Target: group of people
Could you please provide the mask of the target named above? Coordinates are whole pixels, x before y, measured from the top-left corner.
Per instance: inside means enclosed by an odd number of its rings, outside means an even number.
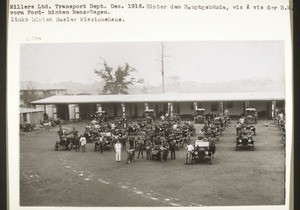
[[[133,153],[133,158],[135,158],[135,150],[137,153],[137,158],[144,158],[144,151],[146,151],[146,160],[151,158],[150,154],[152,150],[156,148],[163,149],[167,151],[170,151],[171,155],[170,159],[176,159],[176,150],[179,148],[175,139],[171,139],[167,140],[166,138],[158,136],[150,140],[150,138],[147,138],[147,135],[141,135],[135,136],[130,134],[128,137],[129,144],[129,148],[127,151],[128,155]],[[103,143],[107,137],[112,138],[116,137],[116,142],[112,145],[115,152],[115,158],[116,162],[121,162],[121,156],[122,150],[126,149],[126,140],[124,144],[114,135],[109,132],[100,132],[100,134],[95,138],[99,139],[95,141],[102,143],[98,146],[103,146]],[[79,132],[74,128],[68,133],[60,127],[60,130],[57,132],[61,138],[70,134],[74,134],[74,138],[78,139],[78,143],[81,149],[81,152],[86,152],[86,148],[87,140],[85,135],[79,135]],[[202,142],[204,137],[203,135],[199,135],[198,139],[195,142],[194,147],[189,140],[185,148],[186,150],[186,164],[191,164],[191,157],[192,153],[197,146],[199,142]],[[99,151],[103,152],[103,147]],[[76,150],[77,152],[77,147]]]
[[[59,136],[59,141],[67,141],[73,145],[75,146],[76,152],[80,150],[81,147],[81,151],[84,152],[86,151],[86,146],[85,146],[87,142],[86,137],[83,135],[79,135],[78,129],[77,131],[74,126],[71,131],[68,132],[64,129],[62,129],[62,125],[60,123],[59,127],[61,128],[57,131],[57,133]],[[69,137],[68,136],[68,135],[72,135],[71,138]]]
[[[125,150],[130,151],[137,151],[137,158],[144,158],[144,152],[146,152],[146,158],[149,159],[151,151],[156,148],[162,147],[171,152],[171,159],[176,159],[176,151],[186,143],[187,145],[186,150],[190,151],[191,147],[189,141],[190,141],[190,137],[195,129],[193,124],[190,122],[177,123],[166,121],[159,123],[153,121],[149,123],[142,121],[138,121],[136,124],[128,123],[128,121],[116,121],[99,123],[99,120],[94,119],[87,125],[83,134],[78,136],[78,131],[74,130],[70,133],[74,134],[74,138],[78,138],[82,153],[86,151],[86,146],[87,142],[95,142],[95,148],[98,147],[101,153],[107,148],[110,150],[114,150],[116,154],[116,162],[121,162],[121,152]],[[200,136],[203,136],[203,132],[207,132],[205,125]],[[129,149],[126,148],[127,143],[129,143]],[[60,132],[64,132],[60,127]]]

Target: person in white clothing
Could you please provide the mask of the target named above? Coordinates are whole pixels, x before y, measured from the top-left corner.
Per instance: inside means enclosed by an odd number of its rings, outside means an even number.
[[[85,149],[86,142],[86,138],[82,135],[81,135],[80,139],[81,149],[82,147],[82,152],[83,152],[87,151]]]
[[[192,153],[194,150],[194,148],[190,142],[189,142],[187,146],[186,147],[187,152],[186,155],[186,163],[184,164],[189,164],[187,165],[191,164],[191,159]]]
[[[121,160],[121,151],[122,147],[120,141],[119,143],[119,139],[115,145],[116,158],[116,162],[120,162]]]

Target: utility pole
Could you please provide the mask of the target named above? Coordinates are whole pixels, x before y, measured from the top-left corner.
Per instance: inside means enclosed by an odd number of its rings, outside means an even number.
[[[162,67],[162,91],[164,94],[165,90],[164,77],[164,45],[162,41],[162,52],[161,57],[162,55],[161,59]]]

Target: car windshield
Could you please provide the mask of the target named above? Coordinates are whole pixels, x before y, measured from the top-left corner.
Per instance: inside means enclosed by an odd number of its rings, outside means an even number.
[[[195,114],[199,115],[203,115],[205,112],[205,110],[197,110],[196,109]]]
[[[255,114],[255,110],[246,110],[246,114],[249,115],[254,115]]]
[[[96,112],[97,117],[98,116],[107,115],[107,112],[103,111],[101,112]]]
[[[155,112],[152,111],[145,111],[145,114],[151,115]]]

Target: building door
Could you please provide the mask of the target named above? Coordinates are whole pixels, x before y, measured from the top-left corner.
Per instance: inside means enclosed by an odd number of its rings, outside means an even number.
[[[57,105],[57,117],[64,120],[69,120],[69,112],[68,105],[66,104],[60,104],[62,105]]]

